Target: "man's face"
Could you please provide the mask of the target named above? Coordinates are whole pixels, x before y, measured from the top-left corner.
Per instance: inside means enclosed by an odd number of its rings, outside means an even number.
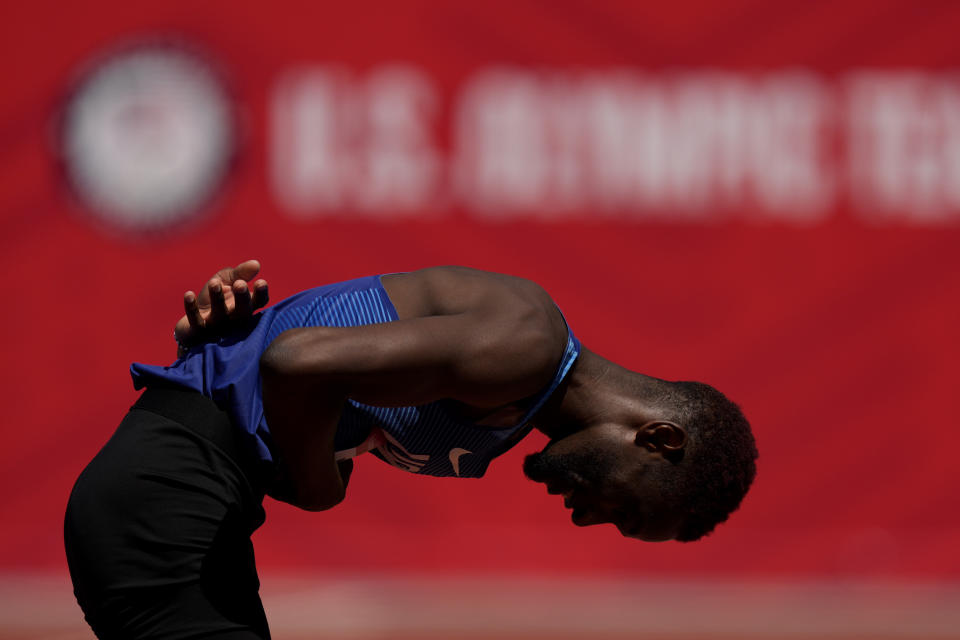
[[[524,472],[532,480],[546,484],[549,493],[563,496],[564,506],[572,510],[572,522],[579,527],[612,522],[624,536],[652,542],[674,539],[682,523],[682,511],[666,501],[655,481],[654,465],[666,463],[660,456],[637,444],[635,431],[618,425],[610,424],[590,428],[551,442],[540,452],[529,455],[524,462]]]

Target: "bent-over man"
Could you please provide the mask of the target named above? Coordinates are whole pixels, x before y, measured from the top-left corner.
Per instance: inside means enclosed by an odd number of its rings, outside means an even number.
[[[622,535],[648,541],[692,541],[704,536],[736,509],[755,476],[756,450],[750,427],[738,407],[710,386],[697,382],[669,382],[625,369],[585,348],[548,294],[530,280],[460,267],[442,267],[361,278],[306,290],[253,315],[266,301],[266,282],[248,283],[260,266],[252,260],[219,273],[197,294],[185,294],[186,313],[176,328],[180,346],[177,362],[167,367],[133,364],[134,386],[146,389],[107,444],[78,478],[66,514],[65,539],[75,592],[89,623],[100,638],[269,638],[249,536],[264,522],[263,494],[311,511],[329,510],[344,499],[354,457],[367,452],[404,471],[437,476],[480,477],[491,462],[535,428],[550,437],[546,448],[525,458],[524,473],[562,498],[576,526],[612,523]]]

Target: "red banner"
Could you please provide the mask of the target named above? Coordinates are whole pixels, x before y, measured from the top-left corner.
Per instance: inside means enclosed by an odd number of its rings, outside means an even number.
[[[650,545],[620,539],[613,527],[575,529],[556,498],[521,477],[521,456],[545,442],[533,435],[476,482],[421,478],[360,458],[346,503],[327,513],[308,515],[275,503],[255,540],[261,566],[339,570],[717,573],[960,577],[956,397],[960,315],[960,88],[955,41],[960,8],[951,3],[767,3],[500,2],[467,4],[425,0],[325,6],[288,2],[256,7],[226,3],[118,3],[5,9],[0,49],[7,65],[0,104],[0,244],[10,266],[2,381],[7,398],[0,457],[0,568],[62,567],[60,523],[71,482],[110,434],[135,396],[126,370],[131,361],[170,362],[180,295],[226,264],[259,257],[276,299],[312,285],[363,275],[454,263],[531,277],[552,293],[586,346],[650,376],[708,381],[740,403],[755,426],[761,455],[757,482],[740,511],[703,543]]]

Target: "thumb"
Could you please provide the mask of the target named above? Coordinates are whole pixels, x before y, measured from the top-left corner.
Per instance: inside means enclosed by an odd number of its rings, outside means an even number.
[[[218,271],[215,276],[228,286],[233,284],[236,280],[250,280],[259,272],[260,264],[258,260],[249,260],[239,264],[235,267],[226,267]]]

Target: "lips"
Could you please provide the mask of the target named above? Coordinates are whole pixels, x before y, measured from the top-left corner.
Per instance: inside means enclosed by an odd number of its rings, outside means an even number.
[[[552,495],[562,495],[564,507],[568,509],[576,509],[577,507],[574,495],[575,490],[567,487],[555,484],[547,484],[547,492]]]
[[[582,508],[574,507],[571,516],[571,521],[578,526],[585,526],[591,523],[588,510]]]
[[[571,517],[572,522],[579,527],[589,523],[590,517],[590,510],[583,505],[581,501],[576,498],[573,491],[564,494],[564,504],[565,508],[572,510]]]

